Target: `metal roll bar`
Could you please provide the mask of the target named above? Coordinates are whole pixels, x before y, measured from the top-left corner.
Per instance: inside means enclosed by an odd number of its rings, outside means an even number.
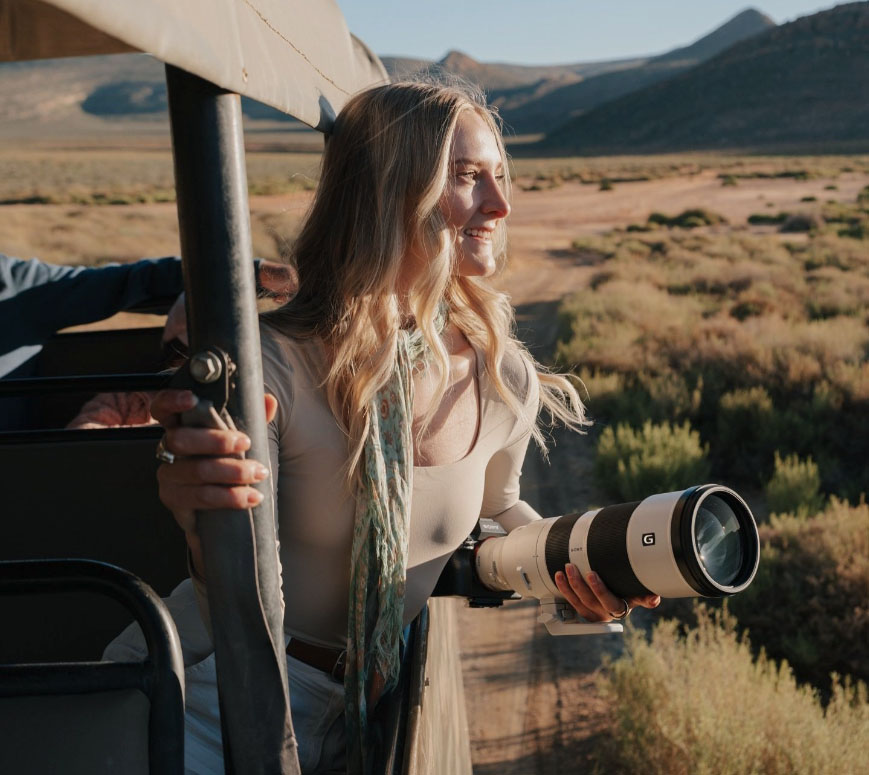
[[[211,346],[222,350],[235,366],[234,385],[227,408],[234,421],[251,439],[250,457],[263,461],[269,460],[267,441],[241,115],[239,96],[168,64],[166,70],[191,357]],[[283,628],[283,608],[271,485],[265,483],[263,504],[253,510],[212,512],[197,518],[207,576],[212,628],[216,654],[226,772],[241,775],[292,774],[300,772],[290,710]]]

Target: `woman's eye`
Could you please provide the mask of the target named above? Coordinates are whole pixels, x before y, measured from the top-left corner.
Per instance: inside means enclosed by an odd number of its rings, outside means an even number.
[[[456,177],[467,180],[476,180],[477,172],[473,170],[466,171],[461,171],[456,173]]]

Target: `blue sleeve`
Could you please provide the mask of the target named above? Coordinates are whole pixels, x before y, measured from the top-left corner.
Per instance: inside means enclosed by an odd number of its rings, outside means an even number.
[[[24,261],[0,255],[0,347],[1,354],[22,346],[41,344],[58,329],[97,321],[150,300],[171,299],[181,293],[183,285],[180,259],[174,257],[143,260],[128,264],[112,264],[94,268],[51,265],[34,259]]]

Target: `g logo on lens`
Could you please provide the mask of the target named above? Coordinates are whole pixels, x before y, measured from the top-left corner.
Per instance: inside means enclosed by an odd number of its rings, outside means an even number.
[[[644,546],[651,546],[655,545],[655,533],[646,533],[642,534],[641,541]]]

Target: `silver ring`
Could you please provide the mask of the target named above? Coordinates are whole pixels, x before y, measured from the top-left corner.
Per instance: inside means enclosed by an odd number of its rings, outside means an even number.
[[[156,459],[161,462],[170,465],[174,463],[176,459],[175,454],[168,450],[165,445],[165,435],[158,443],[156,448],[155,455]]]
[[[631,611],[631,607],[625,599],[621,599],[624,604],[624,611],[618,614],[610,613],[611,617],[616,620],[623,620],[627,618]]]

